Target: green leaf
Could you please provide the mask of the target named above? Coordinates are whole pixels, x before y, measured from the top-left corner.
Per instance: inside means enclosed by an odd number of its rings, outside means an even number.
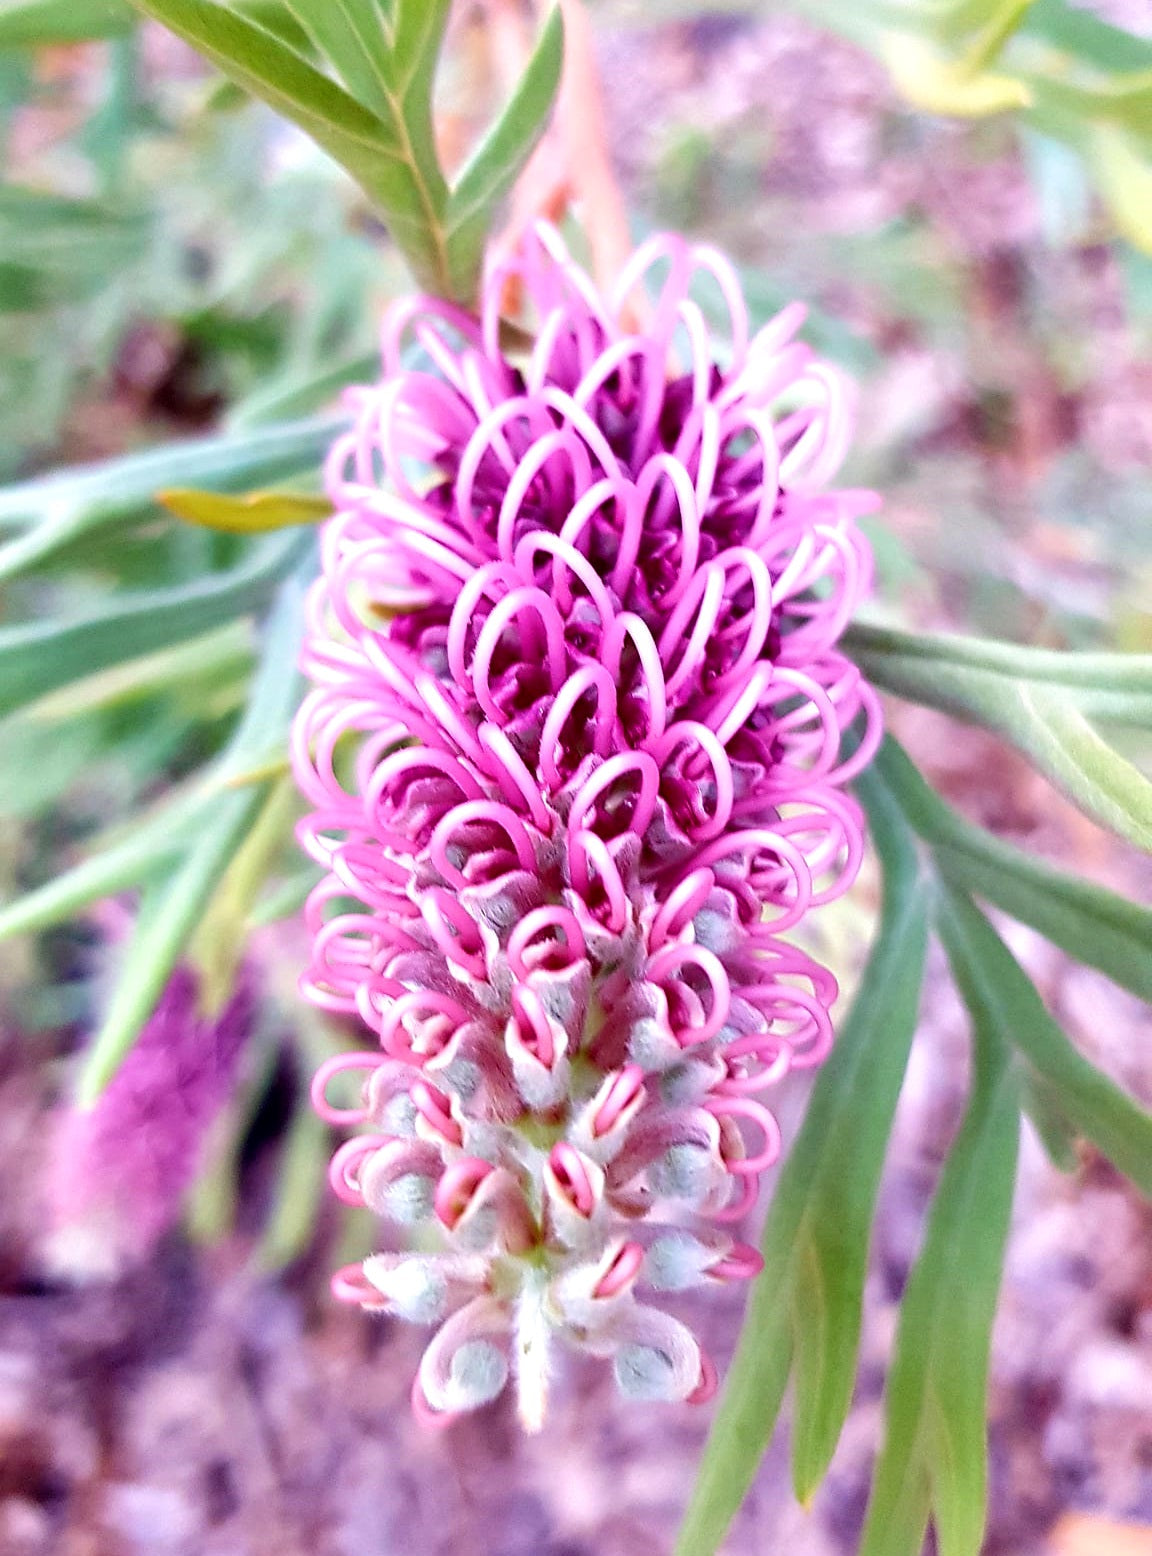
[[[302,689],[296,665],[303,624],[304,574],[299,572],[284,583],[264,633],[261,658],[245,713],[214,774],[203,821],[164,885],[156,890],[148,912],[141,916],[103,1022],[87,1058],[77,1092],[82,1103],[93,1103],[130,1051],[176,965],[187,948],[215,892],[261,816],[278,779],[238,788],[227,786],[229,777],[242,770],[255,753],[264,753],[276,738],[284,740]]]
[[[917,38],[902,34],[890,34],[879,52],[898,90],[911,105],[922,112],[945,117],[975,118],[993,115],[1028,106],[1032,99],[1027,85],[1019,78],[1000,72],[985,71],[971,72],[960,63],[941,56],[936,49]]]
[[[1021,922],[1026,923],[1081,962],[1096,967],[1121,986],[1152,1004],[1152,911],[1078,877],[1054,869],[964,821],[930,787],[896,741],[887,736],[871,770],[897,800],[910,825],[931,848],[936,865],[949,882],[986,899]]]
[[[318,417],[292,423],[186,442],[59,473],[0,489],[0,531],[7,527],[24,531],[0,548],[0,583],[52,561],[85,536],[101,534],[155,514],[155,494],[159,488],[189,486],[229,491],[316,470],[333,438],[347,425],[345,417]]]
[[[66,728],[52,727],[27,717],[18,718],[0,724],[0,819],[26,819],[42,815],[51,810],[68,790],[103,755],[104,733],[96,717],[72,720]]]
[[[853,1383],[868,1242],[882,1162],[914,1030],[924,966],[929,893],[911,837],[890,797],[867,773],[859,780],[884,872],[884,899],[880,932],[849,1015],[814,1086],[805,1119],[777,1185],[761,1242],[767,1267],[754,1286],[740,1340],[676,1548],[677,1556],[712,1556],[745,1494],[774,1429],[795,1353],[798,1378],[793,1472],[802,1496],[819,1480],[842,1427]]]
[[[845,635],[844,644],[863,671],[880,686],[900,696],[965,717],[971,710],[971,700],[986,688],[1003,696],[1019,681],[1048,689],[1089,717],[1152,726],[1152,654],[1057,651],[957,635],[912,634],[894,629],[854,624]]]
[[[330,499],[315,494],[281,491],[255,492],[239,497],[224,496],[200,489],[184,488],[167,488],[156,493],[158,503],[184,521],[196,525],[235,534],[254,534],[318,523],[331,515],[333,508]]]
[[[966,1116],[948,1158],[933,1204],[924,1243],[905,1292],[885,1403],[885,1438],[877,1464],[859,1556],[918,1556],[929,1515],[934,1519],[940,1556],[978,1556],[986,1517],[986,1399],[990,1338],[1003,1264],[1018,1150],[1020,1090],[1017,1077],[996,1029],[975,1010],[974,1086]]]
[[[71,918],[91,903],[168,874],[202,816],[202,810],[184,802],[166,806],[154,818],[133,828],[131,832],[11,903],[0,906],[0,940],[35,933]]]
[[[150,509],[158,488],[189,485],[233,492],[318,466],[334,438],[348,427],[348,417],[328,415],[200,439],[191,439],[87,466],[81,466],[0,489],[0,528],[25,526],[98,511],[121,514]]]
[[[392,61],[383,8],[376,0],[284,0],[284,4],[311,39],[320,54],[328,59],[355,98],[374,112],[385,122],[394,122],[401,117],[392,80]]]
[[[152,911],[142,916],[130,944],[106,1016],[86,1058],[77,1091],[82,1106],[94,1103],[130,1050],[156,1004],[215,889],[266,800],[271,784],[232,792],[217,798],[171,876],[156,892]]]
[[[0,313],[30,313],[61,303],[76,302],[89,297],[143,258],[150,239],[150,223],[143,212],[84,199],[73,199],[18,185],[0,186]]]
[[[527,67],[509,103],[472,154],[453,187],[448,204],[447,225],[449,263],[457,290],[467,289],[481,264],[484,241],[494,210],[511,189],[544,131],[560,84],[564,47],[562,16],[558,7],[549,15]]]
[[[65,686],[37,702],[34,709],[1,727],[6,732],[15,722],[35,726],[82,718],[94,711],[116,708],[164,693],[204,685],[215,695],[221,686],[245,677],[250,670],[253,656],[253,633],[249,623],[236,620],[203,636],[128,661]]]
[[[232,570],[173,588],[133,592],[89,613],[63,621],[37,621],[0,630],[0,714],[7,714],[83,677],[196,636],[259,608],[303,554],[301,538],[294,534],[274,536],[256,544],[243,562]]]
[[[284,1269],[306,1251],[315,1232],[325,1199],[325,1169],[331,1150],[331,1131],[305,1101],[297,1108],[288,1131],[279,1163],[271,1208],[256,1253],[255,1264],[262,1273],[271,1274]]]
[[[448,193],[435,159],[431,114],[431,80],[447,10],[447,0],[397,0],[392,60],[398,74],[389,77],[400,115],[385,118],[360,102],[271,32],[210,0],[132,0],[139,9],[168,26],[237,83],[298,124],[354,178],[381,213],[421,285],[448,296],[450,287],[441,226]]]
[[[1152,251],[1152,162],[1126,134],[1109,126],[1096,125],[1089,139],[1088,153],[1100,187],[1121,235],[1144,252]]]
[[[347,385],[364,383],[378,377],[380,370],[380,351],[375,350],[352,357],[320,371],[290,371],[263,383],[229,410],[227,425],[237,431],[266,424],[271,421],[311,411],[330,401]]]
[[[963,894],[946,888],[939,905],[939,927],[956,982],[973,1016],[996,1030],[1002,1041],[1018,1051],[1029,1068],[1029,1080],[1038,1080],[1063,1117],[1152,1198],[1152,1114],[1147,1113],[1076,1050],[1045,1007],[1036,988],[987,919]]]
[[[0,0],[0,48],[32,47],[119,36],[131,31],[137,25],[134,13],[125,0]]]
[[[1052,1164],[1060,1171],[1070,1173],[1077,1169],[1080,1160],[1076,1149],[1077,1133],[1060,1106],[1056,1091],[1034,1072],[1028,1071],[1022,1078],[1022,1109],[1031,1121]]]
[[[1086,814],[1144,849],[1152,849],[1152,783],[1096,734],[1084,714],[1152,725],[1152,655],[1060,654],[959,638],[932,637],[921,640],[889,630],[856,627],[846,637],[846,644],[864,673],[885,689],[990,728],[1011,742]]]
[[[1152,851],[1152,782],[1103,740],[1079,711],[1049,689],[1021,687],[1018,692],[1018,712],[1003,731],[1064,794],[1089,816],[1145,850]]]
[[[1041,38],[1084,62],[1107,71],[1120,71],[1152,66],[1152,41],[1111,25],[1081,6],[1070,5],[1067,0],[1037,0],[1025,21],[1024,31],[1030,36]]]

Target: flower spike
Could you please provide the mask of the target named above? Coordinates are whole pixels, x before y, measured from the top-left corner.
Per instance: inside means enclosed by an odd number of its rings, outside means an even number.
[[[870,555],[856,521],[875,506],[870,494],[830,488],[851,428],[850,395],[838,375],[795,338],[804,314],[795,304],[751,335],[735,273],[714,250],[659,236],[638,249],[611,298],[601,298],[551,229],[540,228],[489,273],[478,320],[427,298],[402,305],[385,325],[383,381],[350,394],[355,424],[334,446],[325,473],[335,513],[322,532],[323,572],[310,597],[304,667],[314,685],[294,728],[294,767],[313,812],[300,826],[301,843],[327,873],[306,910],[313,950],[302,986],[321,1008],[361,1018],[381,1049],[326,1064],[314,1091],[322,1117],[374,1131],[337,1152],[332,1185],[340,1196],[423,1226],[420,1255],[378,1255],[336,1278],[338,1297],[438,1325],[412,1393],[418,1415],[434,1425],[487,1402],[513,1378],[527,1429],[541,1425],[557,1340],[611,1360],[622,1391],[632,1398],[701,1401],[715,1388],[715,1370],[688,1330],[637,1294],[755,1277],[760,1255],[725,1230],[745,1217],[781,1142],[766,1096],[790,1071],[818,1064],[831,1046],[835,979],[787,937],[810,913],[848,888],[862,860],[862,817],[846,787],[880,740],[877,699],[837,643],[870,582]],[[523,298],[536,343],[523,360],[502,354],[501,307],[509,294]],[[715,353],[692,287],[699,276],[723,298],[729,351]],[[327,1084],[346,1069],[364,1072],[364,1106],[335,1108]],[[637,334],[627,300],[648,290],[652,322]]]

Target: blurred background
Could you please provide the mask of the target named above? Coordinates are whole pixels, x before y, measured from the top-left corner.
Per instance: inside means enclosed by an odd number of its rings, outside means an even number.
[[[943,65],[924,65],[916,4],[890,5],[878,31],[837,5],[597,0],[591,6],[610,148],[637,236],[669,226],[717,243],[739,264],[756,321],[796,296],[810,305],[808,339],[857,379],[860,428],[848,481],[882,490],[873,620],[1062,646],[1152,650],[1152,163],[1152,3],[1035,4],[1014,58],[1031,85],[1028,102],[973,102]],[[434,1438],[412,1428],[406,1403],[420,1335],[332,1306],[325,1272],[368,1248],[371,1232],[325,1194],[324,1165],[333,1141],[306,1108],[307,1075],[341,1041],[295,1000],[303,953],[292,913],[309,881],[289,856],[244,921],[253,930],[240,1038],[215,1050],[217,1096],[188,1126],[195,1179],[159,1211],[145,1159],[120,1163],[122,1193],[94,1219],[67,1167],[82,1155],[67,1113],[76,1060],[99,1017],[129,929],[129,897],[0,945],[0,1554],[171,1553],[211,1556],[647,1556],[668,1551],[704,1437],[707,1413],[622,1404],[597,1370],[571,1366],[544,1435],[524,1440],[503,1405]],[[0,6],[0,479],[10,482],[183,439],[203,459],[222,458],[314,489],[339,387],[372,375],[381,310],[407,287],[403,267],[349,181],[302,136],[226,84],[162,29],[86,19],[84,0],[49,6]],[[1008,1269],[994,1341],[989,1556],[1133,1556],[1152,1551],[1152,1211],[1110,1166],[1087,1155],[1072,1178],[1056,1174],[1027,1129]],[[224,750],[256,653],[243,599],[190,640],[19,706],[0,705],[0,896],[35,890],[139,815],[159,817],[149,846],[164,860],[167,800]],[[783,1445],[774,1448],[725,1548],[737,1556],[848,1556],[860,1536],[895,1312],[966,1081],[966,1022],[941,966],[934,968],[881,1194],[858,1396],[830,1478],[809,1512],[791,1500]],[[110,523],[79,526],[40,555],[17,555],[22,498],[1,492],[0,610],[16,623],[97,607],[113,584],[181,599],[189,580],[236,575],[242,542],[155,513],[126,530],[113,522],[138,467],[127,465],[103,493]],[[949,801],[994,832],[1145,903],[1152,898],[1152,863],[1088,822],[994,738],[927,712],[893,708],[893,726]],[[1152,1024],[1146,1007],[1019,928],[1011,942],[1069,1032],[1098,1064],[1152,1103]],[[449,156],[501,87],[500,5],[459,4],[444,82],[441,131]],[[875,911],[876,883],[868,880],[818,925],[822,953],[850,986]],[[743,1294],[726,1289],[693,1307],[693,1320],[722,1366],[736,1340]],[[171,1134],[179,1085],[151,1120]],[[199,468],[152,484],[208,485]]]

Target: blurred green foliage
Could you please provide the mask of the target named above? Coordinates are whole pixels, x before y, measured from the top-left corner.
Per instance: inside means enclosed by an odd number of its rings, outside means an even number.
[[[0,826],[6,827],[0,938],[56,928],[110,895],[135,892],[136,924],[80,1084],[91,1097],[125,1053],[178,957],[233,952],[256,927],[297,913],[311,878],[290,844],[293,803],[283,780],[303,591],[315,569],[320,459],[343,420],[338,391],[370,373],[383,301],[409,284],[399,253],[444,292],[470,297],[490,218],[540,130],[558,70],[556,26],[547,30],[514,105],[451,186],[430,143],[435,36],[405,35],[426,87],[414,117],[394,116],[389,75],[364,70],[359,45],[319,1],[242,0],[222,33],[218,4],[148,0],[237,80],[302,122],[363,180],[360,189],[305,137],[202,68],[119,0],[0,0],[0,472],[13,483],[0,493]],[[694,24],[722,17],[804,16],[868,49],[903,95],[875,104],[884,153],[920,172],[946,158],[977,171],[1023,168],[1037,232],[966,235],[934,206],[924,177],[878,221],[828,219],[809,189],[771,183],[769,169],[786,150],[758,101],[718,125],[670,114],[637,197],[641,220],[693,227],[737,254],[755,323],[798,294],[810,304],[809,340],[860,378],[863,437],[851,479],[883,487],[889,508],[873,525],[883,624],[856,629],[849,649],[882,688],[998,732],[1097,820],[1145,847],[1152,832],[1148,762],[1151,632],[1147,462],[1110,460],[1081,431],[1116,350],[1136,364],[1152,338],[1152,46],[1061,0],[861,0],[848,8],[830,0],[598,0],[603,26]],[[809,1496],[834,1449],[852,1393],[872,1214],[917,1014],[928,934],[942,943],[973,1023],[973,1096],[941,1178],[900,1324],[866,1550],[911,1556],[931,1517],[947,1556],[976,1556],[984,1517],[984,1383],[1022,1107],[1063,1166],[1085,1137],[1146,1188],[1152,1183],[1149,1118],[1073,1049],[979,907],[982,899],[1147,999],[1148,911],[1043,864],[960,819],[891,742],[860,786],[885,876],[873,955],[784,1174],[764,1234],[770,1277],[759,1285],[680,1550],[712,1552],[751,1479],[794,1375],[796,1490]],[[296,1087],[262,1259],[271,1266],[297,1256],[313,1232],[325,1137]],[[279,1060],[271,1048],[232,1110],[194,1212],[203,1236],[233,1224],[242,1140]],[[292,1026],[297,1080],[334,1040],[314,1016]],[[385,158],[409,134],[399,185],[341,138],[352,126]],[[975,642],[908,629],[940,620],[1014,641]],[[1117,325],[1081,296],[1104,269]],[[39,1018],[74,1021],[65,1000]]]

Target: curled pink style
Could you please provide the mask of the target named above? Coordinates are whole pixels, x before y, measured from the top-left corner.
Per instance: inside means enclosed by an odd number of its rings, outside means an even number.
[[[848,787],[881,738],[877,698],[837,643],[870,583],[870,552],[857,523],[876,500],[831,486],[852,430],[848,386],[798,338],[804,311],[795,304],[753,331],[733,269],[712,249],[661,236],[643,244],[604,298],[545,226],[490,269],[477,318],[435,299],[409,300],[386,321],[382,381],[350,392],[353,421],[325,464],[334,513],[321,534],[322,572],[308,603],[304,668],[313,686],[295,723],[292,761],[309,808],[299,840],[326,873],[305,910],[312,949],[302,988],[319,1007],[361,1020],[380,1046],[326,1063],[315,1081],[315,1105],[328,1123],[372,1130],[338,1150],[331,1179],[340,1197],[424,1228],[420,1255],[391,1255],[386,1279],[339,1272],[339,1299],[439,1324],[412,1396],[420,1418],[438,1425],[493,1398],[512,1378],[526,1427],[540,1424],[552,1341],[611,1359],[621,1391],[637,1398],[700,1401],[715,1387],[715,1370],[685,1327],[640,1296],[646,1289],[754,1278],[760,1255],[728,1232],[754,1208],[760,1176],[781,1151],[768,1094],[789,1072],[818,1064],[831,1046],[836,981],[794,938],[813,912],[848,889],[863,857],[862,815]],[[509,354],[499,311],[513,279],[533,344]],[[639,335],[620,321],[625,300],[641,288],[651,296],[651,324]],[[347,1099],[353,1071],[362,1075],[363,1104],[334,1105],[328,1091]],[[708,322],[719,302],[722,344],[714,350]]]

